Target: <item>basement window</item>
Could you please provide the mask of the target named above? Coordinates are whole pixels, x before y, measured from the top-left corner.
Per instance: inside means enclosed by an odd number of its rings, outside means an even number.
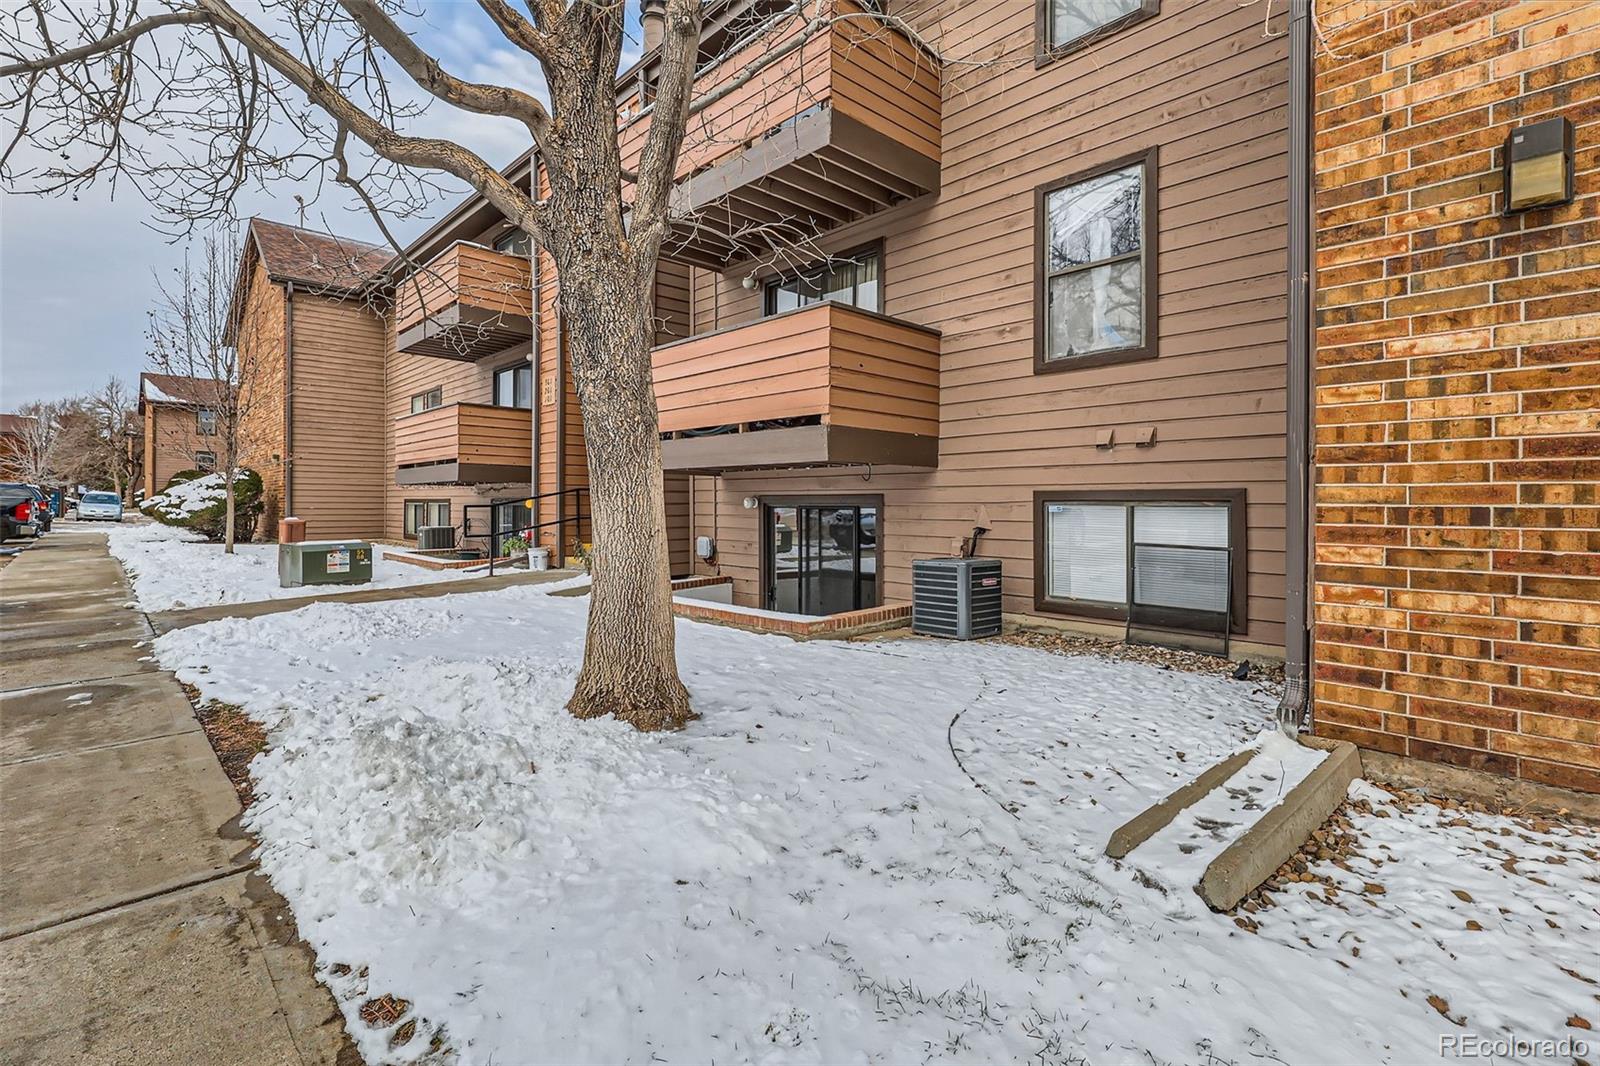
[[[1244,616],[1245,493],[1241,490],[1152,490],[1148,492],[1056,492],[1035,495],[1035,603],[1037,611],[1127,621],[1131,610],[1137,623],[1179,630],[1209,630],[1242,627]]]
[[[194,457],[197,470],[206,471],[215,471],[217,464],[217,460],[215,452],[211,451],[197,451]]]

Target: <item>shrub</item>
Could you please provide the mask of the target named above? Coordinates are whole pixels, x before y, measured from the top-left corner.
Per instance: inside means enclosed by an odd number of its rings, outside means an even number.
[[[224,540],[226,528],[226,492],[223,475],[195,470],[186,470],[174,475],[163,491],[140,504],[140,509],[161,523],[195,532],[212,541]],[[262,478],[254,470],[240,469],[234,473],[235,526],[237,539],[248,539],[264,507]]]

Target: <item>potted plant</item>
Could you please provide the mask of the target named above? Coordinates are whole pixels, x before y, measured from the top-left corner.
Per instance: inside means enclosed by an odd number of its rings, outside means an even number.
[[[529,544],[525,536],[518,534],[501,538],[500,545],[501,554],[514,560],[521,560],[527,557],[529,549]]]

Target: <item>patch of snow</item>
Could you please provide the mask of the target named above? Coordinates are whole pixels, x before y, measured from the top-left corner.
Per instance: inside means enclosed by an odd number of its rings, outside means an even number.
[[[216,472],[171,486],[141,503],[139,508],[148,513],[158,513],[174,520],[185,518],[226,499],[227,491],[223,474]],[[244,480],[246,476],[242,471],[235,471],[234,482]]]
[[[481,573],[456,570],[431,570],[383,558],[374,550],[372,582],[362,585],[313,585],[290,588],[278,587],[277,544],[238,543],[233,555],[226,554],[221,543],[208,543],[194,533],[152,522],[114,526],[108,532],[108,548],[129,574],[137,608],[150,612],[353,591],[361,589],[410,586],[452,581],[470,581]]]
[[[1150,883],[1163,885],[1173,892],[1188,893],[1201,879],[1210,862],[1272,809],[1327,756],[1325,752],[1298,744],[1273,725],[1264,731],[1254,744],[1257,754],[1229,779],[1183,811],[1129,855],[1126,862],[1144,872]]]
[[[976,642],[806,642],[679,620],[681,672],[703,717],[679,734],[645,735],[612,720],[578,722],[563,711],[581,662],[587,601],[529,588],[368,605],[326,604],[254,620],[229,619],[165,634],[156,645],[162,663],[209,698],[237,704],[268,727],[270,746],[251,766],[259,799],[248,813],[263,870],[288,899],[368,1063],[413,1061],[437,1025],[461,1062],[1438,1061],[1441,1032],[1558,1038],[1570,1013],[1594,1012],[1592,979],[1599,924],[1593,871],[1575,862],[1517,880],[1513,916],[1496,916],[1507,881],[1461,831],[1392,816],[1376,828],[1392,906],[1330,909],[1290,892],[1261,919],[1260,936],[1208,911],[1193,892],[1145,887],[1135,866],[1106,861],[1101,850],[1114,827],[1271,726],[1277,695],[1260,687],[1144,665]],[[358,1016],[363,998],[387,994],[410,1000],[420,1032],[400,1048]],[[1495,936],[1474,943],[1455,931],[1455,884],[1472,889]],[[1249,780],[1262,786],[1302,771],[1268,737]],[[1518,854],[1554,862],[1546,842],[1501,839]],[[1428,1004],[1424,987],[1466,1020],[1461,1030]]]

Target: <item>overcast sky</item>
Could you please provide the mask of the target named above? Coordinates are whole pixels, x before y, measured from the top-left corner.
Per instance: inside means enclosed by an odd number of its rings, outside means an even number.
[[[172,271],[183,257],[183,247],[149,225],[156,213],[132,189],[101,186],[74,200],[20,195],[0,190],[0,411],[10,411],[30,400],[59,398],[91,390],[113,374],[133,383],[145,366],[144,329],[154,290],[152,271]],[[534,62],[507,43],[474,3],[422,0],[426,20],[413,35],[452,72],[476,80],[515,85],[545,95]],[[515,122],[463,114],[436,103],[414,132],[447,135],[463,140],[496,166],[508,163],[527,147],[527,133]],[[375,225],[344,190],[327,182],[306,215],[308,226],[377,242]],[[320,191],[285,181],[245,199],[239,213],[297,223],[296,192],[309,199]],[[401,239],[415,236],[459,199],[444,197],[426,214],[394,225]],[[630,35],[623,66],[637,59],[637,3],[629,13]],[[0,125],[9,137],[12,117],[0,114]]]

